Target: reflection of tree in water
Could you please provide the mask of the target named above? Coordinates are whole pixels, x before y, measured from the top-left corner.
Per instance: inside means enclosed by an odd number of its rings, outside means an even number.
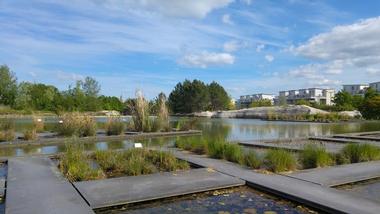
[[[207,138],[218,138],[227,139],[229,136],[231,132],[231,125],[227,123],[220,119],[210,119],[206,121],[202,121],[200,124],[200,128],[202,131],[203,136]]]

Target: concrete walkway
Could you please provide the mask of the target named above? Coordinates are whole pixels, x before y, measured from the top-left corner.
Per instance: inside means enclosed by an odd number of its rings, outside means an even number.
[[[281,175],[267,175],[254,172],[253,170],[245,169],[235,164],[225,161],[218,160],[196,155],[175,151],[174,154],[179,158],[204,167],[210,167],[220,172],[243,179],[247,182],[247,184],[255,188],[293,200],[330,213],[358,213],[363,214],[367,213],[378,214],[380,209],[380,204],[373,201],[351,195],[335,189],[321,186],[313,183]]]
[[[295,178],[300,179],[327,186],[335,186],[350,183],[366,180],[374,178],[380,177],[380,161],[373,161],[371,162],[367,162],[337,166],[317,169],[303,170],[302,171],[293,173],[287,176]]]
[[[118,205],[145,201],[194,193],[202,192],[217,189],[245,185],[245,181],[211,170],[203,168],[171,173],[162,173],[140,176],[132,176],[93,181],[76,182],[74,184],[78,190],[86,199],[92,208],[100,208]]]
[[[94,213],[92,210],[69,182],[61,176],[61,175],[50,159],[44,158],[31,157],[27,158],[12,158],[8,160],[7,192],[5,205],[6,209],[6,214],[74,214],[90,214]]]

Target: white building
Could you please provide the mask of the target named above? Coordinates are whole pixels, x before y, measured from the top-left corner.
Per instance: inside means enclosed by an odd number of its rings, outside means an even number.
[[[365,91],[369,86],[368,84],[351,84],[347,85],[343,85],[343,91],[345,91],[351,94],[352,95],[364,95]]]
[[[372,82],[374,83],[370,83],[369,86],[370,87],[372,88],[378,92],[380,92],[380,82]]]
[[[316,103],[328,105],[332,105],[333,103],[333,99],[335,94],[335,90],[333,89],[311,88],[307,88],[309,89],[302,89],[285,91],[281,91],[280,90],[278,99],[275,100],[278,105],[282,98],[283,99],[285,100],[287,104],[296,104],[298,100],[303,100],[308,101],[312,103]]]
[[[275,95],[271,94],[267,94],[259,93],[261,94],[244,95],[240,96],[240,98],[237,103],[237,108],[248,108],[252,102],[266,99],[270,100],[272,103],[273,105],[274,101]]]

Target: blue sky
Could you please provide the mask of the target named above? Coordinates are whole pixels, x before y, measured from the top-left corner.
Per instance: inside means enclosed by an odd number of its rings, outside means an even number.
[[[154,97],[160,92],[170,93],[176,83],[185,79],[199,79],[208,83],[214,80],[222,84],[231,96],[236,98],[240,95],[258,93],[276,93],[280,90],[308,87],[329,87],[340,89],[342,84],[380,81],[380,1],[332,0],[188,0],[8,0],[0,0],[0,64],[7,64],[17,75],[19,81],[41,82],[65,89],[76,80],[89,76],[94,77],[102,84],[102,94],[129,97],[134,96],[135,90],[140,89],[150,98]]]

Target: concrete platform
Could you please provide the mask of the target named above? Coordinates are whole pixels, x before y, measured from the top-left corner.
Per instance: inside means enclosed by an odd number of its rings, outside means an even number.
[[[12,158],[8,160],[7,192],[5,206],[5,213],[8,214],[64,214],[94,214],[92,210],[71,184],[66,179],[62,177],[60,173],[50,159],[44,158],[31,157],[29,158]]]
[[[380,209],[380,204],[374,201],[352,195],[342,191],[326,187],[309,182],[281,175],[269,175],[257,173],[252,170],[243,168],[235,164],[225,161],[213,159],[202,156],[184,153],[178,151],[173,153],[179,158],[201,166],[210,167],[220,172],[240,178],[246,181],[248,185],[257,189],[270,193],[295,201],[302,203],[329,213],[358,213],[363,214],[367,213],[378,214]]]
[[[332,136],[335,138],[352,139],[357,140],[374,141],[378,141],[376,142],[380,141],[380,138],[378,137],[365,136],[351,135],[336,135]]]
[[[162,173],[140,176],[132,176],[109,179],[93,181],[76,182],[74,185],[83,196],[89,203],[92,208],[100,208],[118,205],[145,201],[168,197],[176,196],[200,192],[217,189],[236,186],[240,186],[246,183],[242,180],[214,171],[203,168],[171,173]]]
[[[309,140],[325,141],[328,142],[345,143],[362,143],[366,141],[360,140],[348,139],[342,138],[326,137],[309,137]]]
[[[303,171],[293,173],[287,176],[299,179],[327,186],[334,186],[366,180],[374,178],[380,177],[380,161],[373,161],[371,162],[367,162],[352,164],[330,167],[322,168],[318,169],[302,170]]]

